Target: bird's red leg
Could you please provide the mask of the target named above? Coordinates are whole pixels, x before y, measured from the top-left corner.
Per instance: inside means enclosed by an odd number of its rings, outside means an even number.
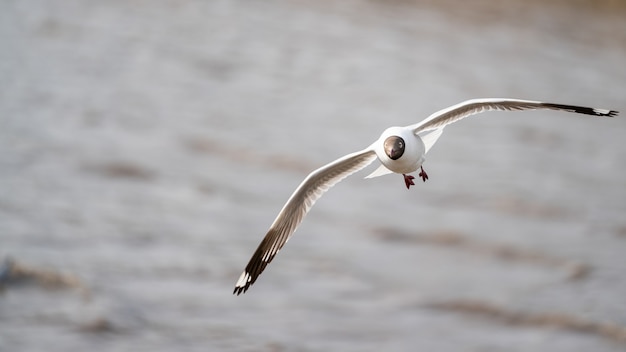
[[[409,190],[411,185],[415,185],[413,181],[413,180],[415,177],[411,175],[409,175],[403,174],[406,187],[408,188]]]
[[[423,167],[420,167],[421,170],[419,174],[417,175],[421,177],[425,183],[428,178],[428,176],[424,170]]]

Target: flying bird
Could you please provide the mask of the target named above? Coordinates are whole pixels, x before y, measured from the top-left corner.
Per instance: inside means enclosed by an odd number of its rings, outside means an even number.
[[[365,149],[346,155],[311,172],[297,188],[287,201],[270,227],[266,235],[256,250],[236,283],[233,294],[245,293],[290,238],[312,206],[327,190],[348,176],[364,168],[376,160],[382,164],[377,169],[365,178],[370,178],[392,173],[401,174],[408,190],[413,185],[415,177],[409,174],[420,170],[418,175],[424,182],[429,178],[422,166],[425,160],[425,156],[441,135],[445,126],[469,116],[487,111],[502,110],[533,110],[542,109],[557,110],[594,116],[605,116],[612,117],[617,115],[618,111],[578,106],[514,99],[488,98],[469,100],[436,112],[417,124],[401,127],[391,127],[385,130],[379,138]]]

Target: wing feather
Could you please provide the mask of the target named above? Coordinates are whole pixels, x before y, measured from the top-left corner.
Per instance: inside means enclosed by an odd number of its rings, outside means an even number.
[[[347,155],[328,164],[310,173],[294,192],[280,212],[251,258],[244,271],[237,282],[233,293],[238,295],[246,292],[289,239],[312,206],[328,189],[348,176],[362,169],[375,160],[376,156],[373,149],[369,148],[358,152]]]
[[[600,109],[571,105],[548,103],[526,100],[494,98],[489,98],[485,99],[477,99],[469,100],[434,113],[424,120],[414,125],[410,126],[416,135],[420,132],[444,127],[449,124],[457,121],[469,116],[486,111],[503,110],[507,110],[511,111],[518,110],[528,110],[545,109],[558,110],[596,116],[607,116],[612,117],[617,115],[618,111],[604,109]]]

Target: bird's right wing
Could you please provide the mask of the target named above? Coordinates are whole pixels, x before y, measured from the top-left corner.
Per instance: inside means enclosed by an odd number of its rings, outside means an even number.
[[[233,293],[238,295],[245,292],[256,280],[261,273],[292,235],[314,203],[331,187],[348,176],[364,168],[377,158],[372,146],[361,151],[350,154],[334,161],[310,173],[291,196],[280,212],[268,231],[265,237],[257,248],[237,282]]]

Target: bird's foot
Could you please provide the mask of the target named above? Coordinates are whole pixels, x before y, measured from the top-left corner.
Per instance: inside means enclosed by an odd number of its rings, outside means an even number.
[[[406,187],[408,188],[406,189],[410,189],[410,186],[415,185],[413,181],[415,178],[414,176],[410,175],[403,174]]]
[[[424,171],[423,167],[420,167],[421,170],[419,174],[417,175],[421,177],[424,182],[429,178],[425,171]]]

